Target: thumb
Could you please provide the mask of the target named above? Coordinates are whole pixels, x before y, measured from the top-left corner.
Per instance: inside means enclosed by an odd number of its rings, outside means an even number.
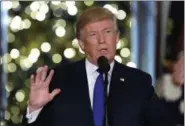
[[[51,92],[53,93],[50,93],[50,98],[51,100],[62,91],[59,89],[55,89]]]

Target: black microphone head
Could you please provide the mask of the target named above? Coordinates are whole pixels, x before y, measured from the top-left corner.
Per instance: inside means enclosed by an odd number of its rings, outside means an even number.
[[[110,66],[108,62],[108,59],[104,56],[100,56],[97,61],[97,63],[99,67],[100,72],[105,73],[106,73],[110,70]]]

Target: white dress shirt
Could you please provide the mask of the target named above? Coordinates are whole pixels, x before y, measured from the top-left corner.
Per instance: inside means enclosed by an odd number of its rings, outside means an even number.
[[[93,100],[93,94],[95,82],[97,77],[98,77],[99,73],[97,71],[98,67],[91,63],[86,59],[85,62],[87,76],[89,91],[89,93],[91,105],[92,108]],[[28,123],[30,123],[34,122],[37,118],[43,107],[31,113],[29,112],[29,108],[28,106],[27,111],[26,118],[28,119]],[[108,73],[108,84],[107,89],[109,93],[110,82],[111,76],[112,76],[112,72],[114,64],[114,60],[112,63],[111,61],[110,68],[110,69]]]

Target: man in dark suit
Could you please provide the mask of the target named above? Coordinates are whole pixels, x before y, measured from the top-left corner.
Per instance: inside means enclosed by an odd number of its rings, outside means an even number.
[[[80,61],[66,65],[59,66],[50,71],[47,77],[48,66],[38,68],[36,75],[31,76],[29,100],[28,107],[23,122],[29,126],[102,126],[103,120],[99,119],[106,116],[104,114],[96,120],[97,116],[101,115],[102,109],[99,108],[101,105],[99,100],[99,106],[96,106],[95,92],[97,81],[101,74],[97,71],[98,67],[97,61],[100,56],[104,56],[107,58],[110,65],[110,69],[108,72],[108,87],[107,112],[108,124],[111,126],[139,126],[144,125],[169,126],[176,123],[173,116],[167,108],[157,97],[151,84],[151,75],[134,68],[131,68],[114,61],[114,57],[116,52],[116,45],[119,39],[119,34],[117,26],[117,19],[111,12],[104,8],[92,8],[85,11],[80,17],[77,23],[77,36],[81,49],[86,53],[86,58]],[[98,107],[99,112],[98,114],[93,110],[97,109]],[[103,92],[98,95],[101,97]]]

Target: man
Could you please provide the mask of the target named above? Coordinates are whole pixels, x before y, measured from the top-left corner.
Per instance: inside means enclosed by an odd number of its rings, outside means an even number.
[[[170,115],[168,109],[166,110],[163,105],[159,101],[154,93],[154,90],[151,84],[151,79],[150,75],[137,69],[130,68],[113,60],[116,52],[116,45],[119,39],[119,34],[116,17],[109,11],[103,8],[92,8],[85,11],[79,18],[77,25],[77,37],[79,41],[79,45],[86,54],[86,58],[75,63],[57,67],[53,70],[50,71],[48,76],[46,76],[48,70],[47,66],[38,68],[36,75],[31,75],[29,102],[26,114],[24,121],[26,125],[35,126],[102,126],[103,120],[99,115],[95,115],[96,103],[95,94],[96,80],[100,75],[97,70],[98,68],[97,61],[100,56],[104,56],[107,58],[110,65],[110,69],[108,73],[108,89],[107,112],[108,124],[111,126],[124,126],[159,125],[165,126],[165,124],[173,124],[173,115]],[[99,109],[99,113],[100,115],[103,109]],[[100,103],[98,107],[101,107]],[[100,124],[97,124],[98,120]]]
[[[167,72],[162,75],[157,81],[155,88],[156,93],[161,99],[162,100],[169,106],[171,111],[173,110],[173,115],[177,115],[175,116],[179,118],[177,118],[180,126],[184,124],[184,57],[183,52],[184,51],[180,52],[178,56],[177,61],[173,62],[168,66],[167,67],[168,69],[172,69],[171,72]]]

